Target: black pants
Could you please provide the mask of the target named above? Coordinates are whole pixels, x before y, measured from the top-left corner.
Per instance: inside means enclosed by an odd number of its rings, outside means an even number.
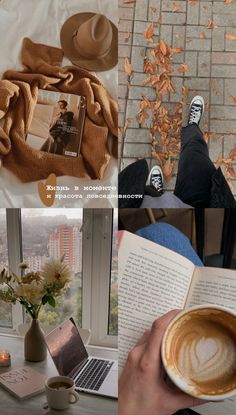
[[[185,127],[181,129],[181,151],[176,184],[174,194],[184,202],[194,207],[208,207],[210,203],[210,199],[212,182],[212,177],[216,170],[216,169],[209,157],[208,147],[199,128],[196,124]]]

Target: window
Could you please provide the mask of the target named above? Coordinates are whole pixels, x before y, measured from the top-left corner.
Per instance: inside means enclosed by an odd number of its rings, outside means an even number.
[[[40,312],[39,318],[45,331],[48,331],[55,327],[69,317],[73,316],[79,327],[82,323],[82,234],[80,230],[82,226],[83,216],[83,209],[21,209],[22,225],[22,237],[23,259],[29,266],[29,270],[36,271],[41,270],[43,266],[50,258],[59,259],[64,256],[64,261],[69,265],[73,272],[74,277],[69,288],[64,295],[60,296],[56,301],[55,309],[48,305],[42,308]],[[28,315],[25,320],[29,320]]]
[[[117,289],[117,277],[118,271],[117,250],[117,210],[107,209],[96,209],[92,210],[86,210],[84,224],[86,237],[83,242],[86,255],[84,255],[84,266],[88,271],[84,280],[83,291],[83,304],[87,311],[83,319],[83,326],[91,328],[92,332],[91,343],[96,345],[117,347],[117,328],[118,324],[117,307],[118,294]],[[114,222],[113,215],[115,211]]]
[[[0,255],[1,269],[7,265],[11,272],[19,273],[18,264],[24,260],[28,263],[30,270],[35,271],[40,270],[49,257],[59,258],[64,255],[64,259],[70,266],[74,272],[74,278],[68,291],[56,301],[56,307],[44,306],[40,314],[40,319],[45,332],[50,330],[68,317],[73,316],[78,326],[91,329],[92,333],[91,344],[103,346],[117,347],[117,327],[118,323],[117,308],[118,297],[117,278],[118,269],[117,252],[117,210],[107,209],[6,209],[0,209]],[[0,301],[0,321],[1,331],[17,333],[17,326],[30,318],[23,311],[21,305],[17,304],[12,306]],[[8,250],[9,258],[7,258],[7,246],[12,247]]]
[[[116,208],[113,215],[113,223],[112,246],[111,266],[110,285],[110,295],[109,312],[109,316],[108,335],[117,336],[118,332],[118,219],[117,214],[118,212]]]
[[[8,271],[8,258],[7,237],[7,230],[6,217],[6,213],[5,209],[0,209],[0,270],[1,272],[4,268]],[[12,327],[12,309],[11,305],[6,303],[2,301],[0,301],[0,326],[5,327]]]

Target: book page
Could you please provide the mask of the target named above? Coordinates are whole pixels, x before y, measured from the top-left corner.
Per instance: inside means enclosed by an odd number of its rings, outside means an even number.
[[[207,303],[226,307],[236,311],[236,271],[225,269],[209,267],[195,267],[195,269],[187,299],[186,303],[186,307],[190,307],[196,305]]]
[[[203,267],[196,267],[186,303],[186,307],[207,303],[226,307],[236,312],[236,271],[226,269]],[[236,414],[236,398],[226,400],[222,403],[211,403],[201,406],[192,408],[201,415],[224,415],[222,414],[232,415]]]
[[[159,317],[172,309],[184,307],[194,269],[193,263],[180,255],[155,243],[128,232],[124,232],[121,240],[119,252],[119,366],[120,370],[124,366],[128,352],[132,349],[144,332],[146,330],[151,327],[152,322]]]

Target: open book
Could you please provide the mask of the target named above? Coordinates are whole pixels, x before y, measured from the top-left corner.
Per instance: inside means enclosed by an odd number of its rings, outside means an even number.
[[[231,270],[205,267],[197,267],[190,261],[179,254],[148,240],[125,231],[121,235],[119,251],[119,365],[120,371],[125,363],[128,353],[134,346],[145,330],[149,328],[154,320],[173,309],[180,308],[185,308],[206,303],[223,306],[236,311],[236,272]],[[203,415],[236,415],[236,398],[227,400],[223,403],[208,403],[202,406],[193,409]]]

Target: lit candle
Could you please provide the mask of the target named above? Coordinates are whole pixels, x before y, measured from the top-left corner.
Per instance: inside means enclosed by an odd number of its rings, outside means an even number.
[[[9,352],[4,350],[0,350],[0,367],[9,366],[10,366],[11,362],[11,357]]]

